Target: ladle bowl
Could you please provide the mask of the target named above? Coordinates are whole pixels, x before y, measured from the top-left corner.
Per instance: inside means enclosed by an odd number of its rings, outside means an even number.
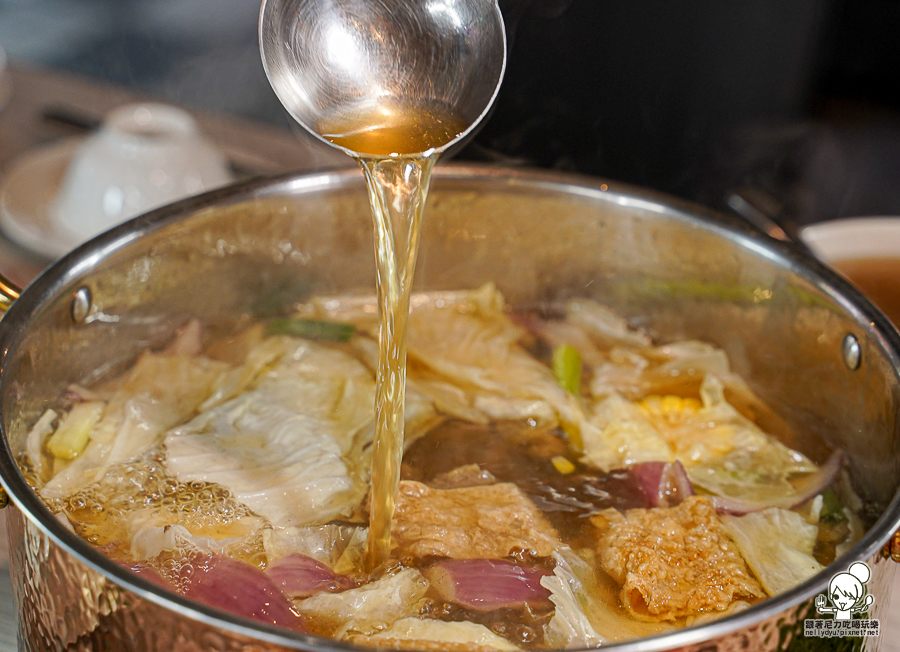
[[[356,153],[324,139],[321,129],[322,120],[338,112],[393,103],[414,108],[436,105],[451,108],[466,127],[451,141],[435,148],[439,152],[464,139],[486,115],[500,87],[506,63],[506,40],[503,20],[496,0],[263,0],[259,25],[260,47],[265,71],[277,96],[293,118],[320,140],[352,154]]]

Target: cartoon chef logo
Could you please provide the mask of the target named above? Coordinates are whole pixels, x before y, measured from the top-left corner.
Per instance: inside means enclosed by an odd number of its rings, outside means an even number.
[[[829,584],[827,596],[822,594],[818,595],[815,600],[816,611],[821,614],[834,614],[834,619],[838,621],[852,620],[854,614],[858,614],[868,611],[874,602],[874,597],[866,592],[866,584],[872,575],[867,563],[855,562],[849,568],[847,572],[838,573],[833,576]],[[826,606],[826,601],[830,602],[832,606]]]

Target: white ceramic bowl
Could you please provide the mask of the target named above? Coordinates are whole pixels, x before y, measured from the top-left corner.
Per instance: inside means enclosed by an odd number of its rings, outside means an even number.
[[[862,217],[836,220],[818,223],[803,228],[800,233],[800,238],[821,261],[828,263],[849,259],[870,258],[900,257],[900,217]]]
[[[183,110],[163,104],[133,104],[118,108],[107,116],[100,130],[85,141],[74,154],[57,197],[50,211],[60,234],[74,246],[131,217],[171,202],[229,183],[232,179],[224,156],[199,134],[193,118]]]

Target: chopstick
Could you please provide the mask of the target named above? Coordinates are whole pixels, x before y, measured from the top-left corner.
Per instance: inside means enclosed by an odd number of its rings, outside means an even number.
[[[66,107],[50,106],[44,109],[41,113],[42,119],[46,122],[72,128],[84,132],[96,130],[101,126],[101,119],[71,109]]]

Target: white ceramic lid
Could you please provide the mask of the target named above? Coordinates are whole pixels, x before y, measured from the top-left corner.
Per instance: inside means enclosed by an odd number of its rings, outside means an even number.
[[[815,255],[825,262],[858,258],[900,257],[900,217],[889,217],[864,217],[835,220],[807,226],[800,231],[800,237]]]

